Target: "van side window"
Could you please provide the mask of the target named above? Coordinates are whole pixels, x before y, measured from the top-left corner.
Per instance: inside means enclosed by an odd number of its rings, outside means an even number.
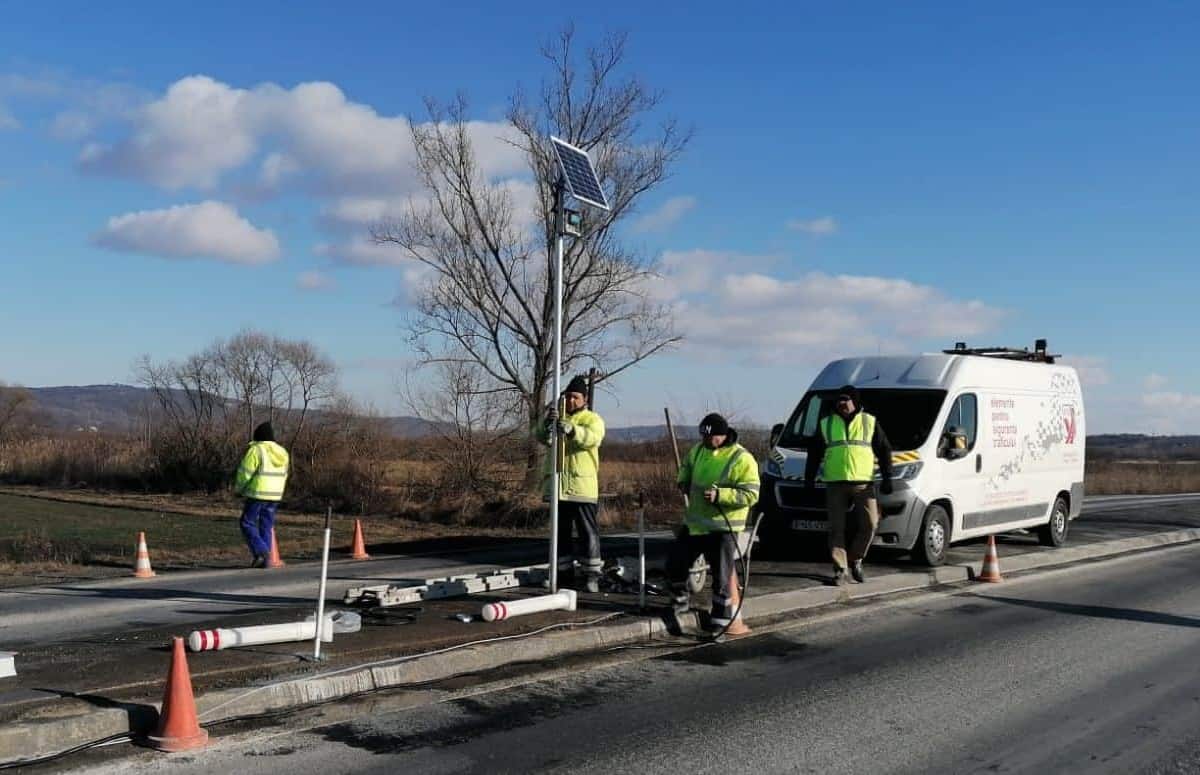
[[[802,428],[796,429],[799,435],[806,438],[814,437],[817,433],[819,420],[821,416],[822,400],[819,395],[813,394],[810,398],[803,414],[803,424]]]
[[[963,394],[957,398],[947,418],[943,433],[947,432],[953,427],[966,435],[967,439],[968,450],[974,449],[977,436],[977,397],[973,394]]]

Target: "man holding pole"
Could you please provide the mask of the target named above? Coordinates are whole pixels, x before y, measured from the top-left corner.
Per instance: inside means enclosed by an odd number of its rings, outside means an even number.
[[[677,478],[678,487],[689,497],[684,523],[668,555],[668,571],[676,614],[687,612],[689,602],[687,579],[696,558],[703,553],[712,572],[713,585],[710,630],[723,632],[736,616],[733,585],[738,583],[736,575],[737,537],[745,528],[750,509],[758,501],[760,486],[758,465],[753,456],[737,442],[737,433],[720,414],[712,413],[702,419],[699,428],[702,441],[691,449],[683,460]]]
[[[575,376],[563,391],[564,411],[561,417],[557,405],[550,408],[543,424],[537,431],[537,438],[546,445],[554,428],[560,447],[546,456],[545,479],[545,500],[549,501],[552,476],[561,454],[561,471],[559,475],[559,505],[557,531],[560,547],[570,540],[573,526],[575,531],[574,552],[561,550],[558,559],[559,576],[573,572],[576,559],[582,564],[585,590],[594,593],[599,591],[599,582],[603,567],[598,524],[599,471],[599,449],[605,434],[605,425],[601,416],[587,408],[588,384],[583,376]]]

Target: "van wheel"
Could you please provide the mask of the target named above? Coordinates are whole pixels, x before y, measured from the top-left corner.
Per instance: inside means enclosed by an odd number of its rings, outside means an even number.
[[[1037,533],[1040,545],[1052,547],[1060,547],[1065,543],[1068,531],[1069,510],[1066,501],[1060,496],[1055,501],[1048,524],[1037,528]]]
[[[944,508],[938,505],[931,505],[926,511],[918,541],[912,552],[913,557],[918,563],[932,567],[939,566],[944,562],[950,539],[950,522],[948,514]]]

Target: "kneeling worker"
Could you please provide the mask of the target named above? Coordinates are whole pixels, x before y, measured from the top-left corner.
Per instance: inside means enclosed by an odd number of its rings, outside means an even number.
[[[753,456],[737,442],[737,433],[720,414],[712,413],[703,418],[699,428],[702,441],[691,449],[682,463],[677,480],[678,486],[689,498],[685,521],[669,554],[668,569],[676,614],[688,611],[689,596],[686,581],[697,555],[704,554],[712,573],[713,585],[710,631],[722,630],[730,624],[736,613],[732,604],[732,584],[736,583],[737,534],[744,530],[751,507],[758,501],[760,486],[758,465]]]
[[[551,408],[542,427],[538,429],[537,436],[542,443],[548,443],[550,427],[556,424],[558,433],[564,439],[565,449],[563,470],[559,478],[559,509],[557,529],[560,549],[558,567],[560,576],[572,574],[577,559],[583,567],[584,591],[597,593],[603,568],[598,521],[598,494],[599,449],[605,434],[605,425],[601,416],[587,408],[588,382],[581,376],[575,376],[569,383],[563,393],[567,416],[559,418],[557,408]],[[555,455],[552,449],[546,458],[545,481],[545,501],[550,499],[550,475],[555,464]],[[574,555],[569,547],[573,528],[575,532]]]

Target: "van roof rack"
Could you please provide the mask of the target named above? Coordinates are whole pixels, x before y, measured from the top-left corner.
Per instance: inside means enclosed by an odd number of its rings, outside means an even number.
[[[1033,352],[1026,348],[990,347],[968,347],[965,342],[956,342],[953,349],[942,350],[944,354],[959,355],[970,355],[1020,361],[1053,364],[1062,355],[1049,353],[1046,339],[1037,339]]]

